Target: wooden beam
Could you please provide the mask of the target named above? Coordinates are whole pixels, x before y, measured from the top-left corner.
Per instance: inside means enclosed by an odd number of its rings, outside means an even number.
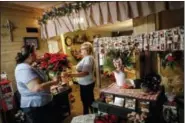
[[[13,9],[26,12],[31,12],[34,13],[32,12],[37,13],[41,15],[42,15],[42,14],[44,10],[42,9],[30,7],[19,5],[13,3],[5,2],[1,2],[0,7],[0,9],[3,8]]]

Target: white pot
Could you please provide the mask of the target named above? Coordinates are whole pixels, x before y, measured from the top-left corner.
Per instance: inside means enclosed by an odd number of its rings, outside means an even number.
[[[119,86],[123,86],[125,82],[125,74],[122,72],[121,71],[119,72],[114,71],[114,75],[116,80],[116,84]]]

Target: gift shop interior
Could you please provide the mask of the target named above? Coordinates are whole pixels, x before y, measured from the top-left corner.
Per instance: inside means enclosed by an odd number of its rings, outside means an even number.
[[[58,1],[53,2],[25,1],[16,2],[12,1],[6,2],[0,1],[1,27],[1,63],[0,100],[0,123],[104,123],[184,123],[184,2],[176,1],[96,1],[80,1],[76,2]]]

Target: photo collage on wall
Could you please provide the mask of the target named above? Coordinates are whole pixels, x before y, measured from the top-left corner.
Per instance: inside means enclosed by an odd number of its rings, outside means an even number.
[[[138,51],[146,50],[153,51],[164,51],[168,50],[171,51],[184,50],[184,26],[180,26],[182,27],[171,28],[171,29],[155,31],[155,32],[146,33],[134,36],[127,36],[111,37],[107,37],[97,38],[98,42],[98,47],[103,46],[105,53],[109,50],[112,49],[119,49],[123,50],[123,51],[132,49],[134,46],[137,52]]]

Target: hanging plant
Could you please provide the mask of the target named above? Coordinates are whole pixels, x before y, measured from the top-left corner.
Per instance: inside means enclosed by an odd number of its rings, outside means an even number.
[[[176,64],[175,58],[172,53],[173,52],[166,52],[168,53],[165,52],[160,54],[161,58],[162,67],[165,68],[167,67],[165,66],[168,66],[173,69],[174,69],[174,68]]]
[[[79,1],[77,2],[70,3],[63,5],[65,6],[57,7],[59,8],[54,7],[49,11],[43,13],[42,17],[38,19],[38,21],[39,25],[44,24],[46,24],[48,20],[58,17],[69,15],[74,11],[77,12],[83,8],[84,9],[88,8],[89,7],[93,4],[97,2],[92,1],[94,2],[88,1]]]

